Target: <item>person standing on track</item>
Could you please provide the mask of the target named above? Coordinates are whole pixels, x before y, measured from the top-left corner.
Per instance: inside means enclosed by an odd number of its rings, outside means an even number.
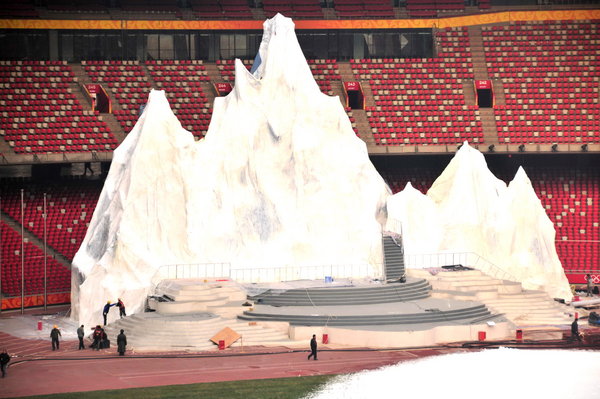
[[[317,358],[317,343],[316,336],[314,333],[310,342],[311,353],[308,355],[308,359],[309,361],[312,356],[316,362]]]
[[[61,333],[57,326],[58,325],[54,325],[52,330],[51,331],[50,335],[52,342],[52,350],[58,350],[59,348],[59,337],[61,337]]]
[[[0,367],[2,375],[2,378],[5,378],[7,366],[11,359],[10,355],[8,353],[6,348],[3,348],[2,353],[0,353]]]
[[[119,355],[120,356],[124,356],[124,354],[126,350],[127,341],[126,336],[123,329],[122,330],[121,328],[120,333],[117,337],[117,347]]]
[[[79,341],[79,350],[84,349],[85,349],[84,342],[83,340],[85,335],[84,330],[84,325],[82,324],[77,330],[77,334]]]

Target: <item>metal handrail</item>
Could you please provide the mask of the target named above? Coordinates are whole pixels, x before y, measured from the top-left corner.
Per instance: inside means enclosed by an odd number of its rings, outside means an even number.
[[[335,279],[346,278],[356,276],[368,276],[381,279],[382,275],[375,275],[378,266],[382,264],[339,264],[296,266],[284,266],[249,268],[232,268],[229,263],[208,263],[206,264],[177,264],[160,266],[151,281],[155,284],[164,279],[189,278],[227,278],[239,282],[260,282],[289,281],[306,279],[313,280],[324,279],[328,277]]]

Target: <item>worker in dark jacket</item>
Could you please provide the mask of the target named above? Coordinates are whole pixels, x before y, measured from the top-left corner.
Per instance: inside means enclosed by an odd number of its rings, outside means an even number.
[[[79,350],[84,349],[85,349],[84,342],[83,340],[85,335],[84,330],[84,325],[81,325],[77,330],[77,334],[79,341]]]
[[[2,378],[4,378],[6,374],[6,370],[7,366],[11,359],[10,355],[8,353],[6,348],[4,348],[0,354],[0,367],[2,375]]]
[[[52,340],[52,350],[58,350],[59,348],[59,337],[61,337],[61,333],[57,326],[58,325],[54,325],[52,330],[51,331],[50,336]]]
[[[97,325],[94,330],[92,335],[93,341],[92,348],[95,348],[96,350],[100,350],[101,341],[102,339],[103,331],[100,325]]]
[[[578,321],[578,320],[579,319],[575,318],[571,325],[571,339],[573,340],[577,339],[577,341],[582,342],[581,336],[579,332]]]
[[[108,324],[107,323],[107,316],[111,307],[116,305],[116,303],[112,305],[110,301],[107,301],[107,304],[104,306],[103,311],[103,315],[104,325]]]
[[[122,356],[124,355],[126,349],[127,341],[126,336],[123,329],[122,330],[121,328],[120,333],[117,337],[117,347],[119,355]]]
[[[311,354],[308,355],[308,359],[309,361],[312,356],[315,359],[313,360],[317,360],[317,344],[316,335],[313,334],[312,338],[310,342]]]

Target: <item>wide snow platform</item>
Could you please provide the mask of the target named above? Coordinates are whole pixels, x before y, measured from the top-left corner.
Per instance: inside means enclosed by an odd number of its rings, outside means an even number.
[[[313,287],[319,282],[306,282],[306,288],[264,290],[261,294],[250,297],[235,282],[194,279],[163,280],[147,303],[153,311],[129,316],[107,326],[109,335],[118,333],[121,328],[125,329],[130,347],[137,351],[170,350],[182,350],[198,351],[216,349],[216,345],[210,339],[227,326],[242,337],[233,346],[245,345],[304,347],[313,334],[322,337],[326,335],[329,345],[372,347],[406,347],[425,346],[478,339],[480,332],[485,332],[488,339],[498,339],[510,336],[513,325],[502,315],[491,311],[479,301],[441,298],[431,298],[431,285],[424,278],[410,278],[404,283],[382,283]]]

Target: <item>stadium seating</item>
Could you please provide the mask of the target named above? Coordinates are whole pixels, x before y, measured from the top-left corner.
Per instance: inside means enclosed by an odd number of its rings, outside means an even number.
[[[461,81],[465,79],[473,79],[473,67],[466,28],[455,28],[438,31],[439,51],[438,56],[430,59],[355,59],[350,61],[355,76],[362,80],[369,80],[376,106],[367,108],[367,116],[373,132],[375,143],[381,145],[426,144],[459,144],[466,140],[473,143],[483,143],[483,131],[478,106],[466,106]]]
[[[332,80],[339,81],[341,78],[336,59],[309,59],[307,61],[315,79],[322,92],[329,95],[333,95],[331,83]],[[234,60],[217,60],[216,65],[220,72],[221,76],[225,81],[234,83]],[[249,71],[250,70],[253,62],[252,60],[241,60]]]
[[[600,197],[600,173],[598,169],[576,169],[550,167],[544,168],[537,167],[528,170],[533,186],[555,227],[556,231],[556,247],[564,269],[569,272],[583,272],[587,270],[600,270],[600,211],[599,207]]]
[[[447,15],[462,14],[465,10],[465,2],[462,0],[406,0],[406,9],[410,17],[421,18],[431,18],[449,16]]]
[[[92,13],[108,13],[108,10],[105,5],[104,1],[100,0],[46,0],[46,6],[48,11],[54,13],[67,13],[72,14],[74,13],[79,14],[83,13],[87,14]]]
[[[160,89],[165,90],[171,107],[183,126],[197,137],[203,137],[208,129],[212,111],[201,86],[201,82],[207,82],[209,79],[202,61],[198,60],[177,61],[170,60],[162,61],[147,61],[146,65],[150,74]]]
[[[47,194],[47,206],[48,216],[46,225],[47,231],[47,242],[49,246],[69,259],[72,259],[82,242],[100,194],[101,184],[94,181],[77,181],[75,182],[62,182],[58,184],[27,184],[25,192],[24,209],[25,228],[39,238],[43,240],[43,193]],[[19,222],[21,217],[20,191],[14,190],[5,190],[2,199],[2,211]]]
[[[597,24],[573,21],[559,21],[543,23],[517,23],[505,26],[484,27],[482,32],[489,75],[493,78],[501,80],[505,91],[506,105],[495,105],[495,117],[500,142],[513,143],[600,143],[600,137],[597,133],[600,129],[600,88],[598,60],[599,46]]]
[[[301,19],[316,18],[323,19],[324,17],[320,4],[317,0],[301,0],[293,2],[285,0],[262,0],[263,10],[266,17],[270,18],[279,12],[287,17]]]
[[[139,115],[140,107],[145,104],[150,88],[150,84],[145,74],[138,61],[82,61],[82,66],[93,82],[105,83],[109,87],[122,109],[113,111],[113,113],[121,125],[124,131],[128,133],[135,124]]]
[[[2,240],[2,296],[17,296],[21,294],[22,269],[21,248],[21,235],[3,221],[0,225]],[[24,295],[39,294],[44,293],[44,251],[26,240],[24,246]],[[70,292],[71,273],[68,269],[49,256],[46,259],[47,293]]]
[[[28,19],[40,17],[36,9],[35,9],[33,0],[13,0],[9,2],[8,1],[2,2],[2,6],[0,8],[0,18],[26,18]]]
[[[64,61],[0,61],[0,106],[2,110],[2,117],[0,121],[0,133],[16,153],[29,153],[33,154],[67,152],[112,151],[118,144],[106,124],[91,111],[85,111],[71,92],[70,84],[74,83],[72,69]]]
[[[336,0],[334,3],[335,10],[339,18],[395,18],[395,13],[391,1],[387,0]]]

